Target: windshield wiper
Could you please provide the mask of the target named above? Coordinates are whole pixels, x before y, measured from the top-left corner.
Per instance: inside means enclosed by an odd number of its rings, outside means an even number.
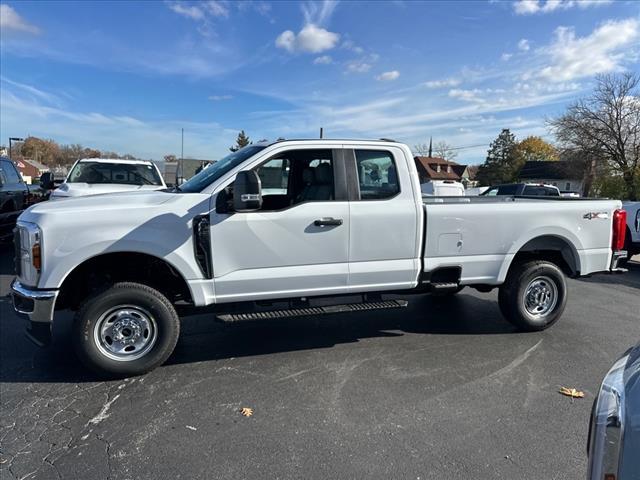
[[[140,174],[136,172],[132,172],[136,177],[141,179],[142,180],[147,184],[153,185],[157,185]]]

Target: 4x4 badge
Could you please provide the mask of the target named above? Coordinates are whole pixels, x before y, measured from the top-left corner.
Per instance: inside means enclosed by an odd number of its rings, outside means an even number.
[[[610,215],[606,212],[590,212],[583,215],[583,218],[591,220],[592,219],[608,219]]]

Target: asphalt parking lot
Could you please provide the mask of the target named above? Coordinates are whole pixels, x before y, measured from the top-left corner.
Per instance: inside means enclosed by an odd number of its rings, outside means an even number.
[[[500,317],[495,293],[483,294],[467,289],[451,300],[415,296],[406,310],[329,316],[319,319],[299,318],[226,325],[204,316],[185,318],[180,342],[167,364],[146,376],[120,381],[99,382],[79,366],[65,337],[71,320],[65,316],[56,322],[54,347],[41,351],[23,338],[21,321],[15,317],[7,296],[12,261],[10,248],[2,248],[0,262],[1,367],[0,478],[154,479],[161,478],[209,479],[238,478],[584,479],[586,468],[585,446],[590,408],[601,379],[616,358],[640,339],[640,262],[631,262],[629,274],[570,281],[570,297],[564,317],[549,331],[521,335]],[[584,390],[586,399],[574,401],[557,393],[560,385]],[[239,411],[243,407],[253,408],[253,416],[243,417]]]

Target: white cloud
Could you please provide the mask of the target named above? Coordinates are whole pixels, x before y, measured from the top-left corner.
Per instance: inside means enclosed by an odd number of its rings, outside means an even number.
[[[451,89],[448,93],[449,97],[458,99],[469,102],[476,102],[483,103],[484,99],[479,96],[483,91],[479,89],[471,89],[473,90],[465,89]]]
[[[168,5],[169,9],[178,14],[185,17],[196,20],[204,19],[204,13],[199,7],[195,6],[187,5],[180,2],[174,2],[169,4]]]
[[[234,99],[232,95],[224,94],[226,95],[213,95],[208,97],[209,100],[214,101],[221,101]]]
[[[640,21],[635,17],[619,21],[607,21],[595,29],[590,35],[583,37],[576,37],[574,29],[567,27],[560,27],[556,29],[554,42],[540,51],[543,55],[549,56],[551,64],[538,71],[537,76],[554,81],[566,81],[592,76],[596,74],[619,71],[624,69],[623,65],[637,56],[640,37]],[[536,73],[527,73],[524,78],[536,76]]]
[[[315,2],[306,2],[301,5],[304,18],[304,26],[297,34],[291,30],[287,30],[281,33],[276,39],[276,46],[284,49],[291,53],[297,52],[318,53],[332,49],[337,46],[340,40],[340,34],[328,30],[324,27],[332,15],[338,3],[336,0],[325,0],[319,3]]]
[[[521,15],[527,15],[541,13],[547,13],[559,10],[566,10],[575,7],[582,8],[582,9],[594,6],[601,6],[612,2],[612,0],[518,0],[513,3],[513,7],[516,14]]]
[[[432,89],[438,88],[453,87],[459,85],[461,82],[461,80],[453,78],[448,78],[446,79],[435,80],[424,82],[422,85],[428,88],[434,88]]]
[[[342,43],[341,48],[345,49],[350,50],[359,55],[363,54],[365,50],[361,47],[355,44],[352,40],[348,39]]]
[[[302,8],[305,24],[324,25],[331,17],[338,3],[336,0],[323,0],[321,3],[309,2],[302,4]]]
[[[22,83],[14,81],[4,76],[0,76],[0,82],[5,83],[5,87],[11,86],[17,88],[28,95],[30,98],[35,99],[41,100],[51,104],[58,105],[62,103],[59,96],[42,90],[27,84]]]
[[[331,56],[327,55],[324,55],[319,57],[315,58],[313,63],[317,65],[324,65],[331,64],[333,61]]]
[[[509,61],[513,55],[514,54],[508,53],[503,53],[501,56],[501,60],[507,62],[505,61]]]
[[[357,60],[353,61],[347,63],[347,72],[352,73],[366,73],[372,68],[371,64],[364,61]]]
[[[381,81],[393,81],[399,78],[400,74],[400,72],[396,70],[391,71],[385,72],[377,76],[376,75],[376,80]]]
[[[530,50],[530,44],[529,40],[522,38],[518,43],[518,49],[525,52]]]
[[[39,28],[23,19],[12,7],[6,4],[0,4],[0,30],[3,32],[20,32],[34,34],[41,33]]]
[[[298,52],[319,53],[334,48],[339,41],[340,35],[317,26],[313,24],[306,24],[297,35],[292,30],[286,30],[279,35],[276,40],[276,46],[284,49],[291,53]]]
[[[224,1],[210,0],[203,3],[203,8],[205,8],[212,16],[217,17],[225,17],[225,18],[229,16],[228,2]]]

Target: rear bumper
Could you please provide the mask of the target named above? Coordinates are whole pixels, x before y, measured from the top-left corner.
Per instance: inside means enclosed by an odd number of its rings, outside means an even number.
[[[626,272],[626,269],[618,266],[621,261],[627,258],[627,251],[620,250],[613,252],[609,270],[613,272]]]
[[[56,300],[59,292],[56,290],[38,290],[26,287],[16,280],[14,280],[11,286],[14,310],[29,321],[29,325],[26,332],[27,337],[39,346],[47,346],[51,341],[51,328],[53,321]]]

